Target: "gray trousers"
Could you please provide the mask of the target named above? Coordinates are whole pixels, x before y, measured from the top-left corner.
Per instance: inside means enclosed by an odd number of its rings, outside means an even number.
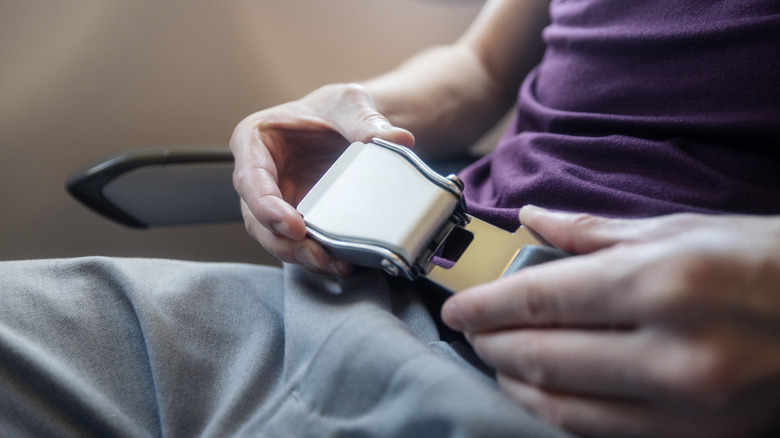
[[[565,434],[545,426],[501,394],[490,377],[473,365],[473,354],[463,343],[442,341],[434,319],[411,284],[395,285],[378,272],[368,271],[344,280],[316,275],[296,267],[275,268],[238,264],[202,263],[145,259],[83,258],[79,259],[0,262],[0,436],[208,436],[323,437],[327,436],[428,437],[500,436],[557,437]]]

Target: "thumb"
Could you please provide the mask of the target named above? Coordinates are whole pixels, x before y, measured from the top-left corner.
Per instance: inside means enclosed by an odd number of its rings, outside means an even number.
[[[519,213],[520,222],[550,244],[554,246],[574,254],[584,254],[594,252],[614,245],[621,242],[641,240],[641,231],[638,225],[641,221],[635,221],[623,219],[613,219],[581,213],[570,213],[547,210],[536,206],[528,205],[522,208]]]
[[[365,108],[365,112],[363,112],[354,127],[347,135],[348,140],[353,141],[369,142],[376,137],[410,148],[414,146],[415,140],[413,134],[405,129],[393,126],[387,118],[372,108]]]
[[[370,142],[372,138],[377,137],[411,148],[415,143],[414,137],[409,131],[395,126],[382,114],[378,110],[373,98],[361,84],[345,84],[324,87],[312,93],[311,97],[325,99],[325,104],[322,108],[321,116],[332,123],[337,131],[350,142],[360,141],[365,143]]]

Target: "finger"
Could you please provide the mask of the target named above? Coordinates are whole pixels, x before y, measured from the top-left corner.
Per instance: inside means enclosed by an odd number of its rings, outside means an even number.
[[[671,216],[646,219],[618,219],[608,218],[579,213],[571,213],[552,211],[529,205],[520,209],[519,218],[522,224],[531,229],[552,245],[575,254],[586,254],[621,243],[645,241],[657,236],[671,233],[669,222],[679,218]]]
[[[658,354],[665,351],[654,342],[653,337],[637,331],[596,331],[547,329],[543,330],[524,329],[518,330],[469,334],[469,339],[478,355],[489,365],[502,373],[535,385],[560,392],[649,402],[651,397],[660,397],[666,390],[655,374],[648,369],[656,364],[657,358],[647,356],[651,353]]]
[[[284,262],[302,265],[311,271],[315,273],[336,275],[343,277],[349,276],[353,271],[353,265],[332,257],[314,240],[307,238],[301,241],[290,239],[285,236],[272,232],[256,221],[248,219],[246,223],[249,234],[259,242],[270,253]],[[246,204],[242,203],[242,210],[247,211]]]
[[[345,136],[352,142],[357,141],[367,143],[376,137],[389,141],[393,143],[412,148],[415,142],[414,137],[410,132],[402,128],[391,125],[387,118],[374,110],[366,109],[359,119],[360,121],[348,131]]]
[[[664,436],[669,438],[676,437],[710,436],[706,435],[685,434],[683,429],[672,435],[669,430],[660,430],[661,425],[670,426],[669,418],[653,411],[651,407],[631,402],[614,401],[553,393],[533,386],[500,373],[497,378],[500,387],[509,397],[530,410],[548,423],[579,435],[603,437],[639,438]]]
[[[330,256],[317,243],[310,239],[293,240],[282,234],[273,232],[255,219],[253,215],[249,212],[247,204],[242,201],[242,210],[244,213],[246,227],[249,234],[259,242],[267,250],[283,262],[292,263],[323,269],[330,263]]]
[[[549,423],[579,435],[588,436],[629,438],[662,437],[673,438],[754,436],[760,425],[752,422],[749,413],[737,412],[726,415],[718,413],[697,414],[688,412],[682,412],[653,405],[558,393],[535,387],[513,377],[498,373],[497,379],[502,391],[515,401],[524,406]]]
[[[234,155],[236,164],[233,175],[234,185],[238,193],[252,217],[264,227],[293,240],[302,240],[306,234],[304,222],[297,210],[284,200],[279,189],[277,168],[273,158],[263,143],[260,132],[253,117],[250,116],[238,125],[231,139],[231,149]],[[248,219],[245,214],[245,223]]]
[[[330,263],[325,269],[321,269],[307,266],[304,267],[312,272],[319,274],[332,275],[336,275],[340,277],[345,278],[351,275],[354,271],[354,267],[350,264],[341,260],[332,258]]]
[[[393,126],[387,118],[377,111],[374,101],[362,85],[356,84],[338,85],[340,96],[336,99],[328,99],[328,104],[321,106],[320,115],[323,120],[332,120],[334,129],[350,142],[360,141],[366,143],[376,136],[397,144],[412,148],[414,144],[414,136],[407,130]],[[314,99],[318,93],[329,93],[333,91],[330,87],[324,87],[312,94]]]
[[[585,256],[569,258],[550,263],[527,268],[502,279],[470,288],[452,296],[443,304],[441,316],[444,322],[454,330],[474,332],[489,331],[513,327],[556,326],[564,325],[585,327],[618,326],[632,326],[649,316],[642,313],[651,311],[641,306],[648,299],[642,295],[627,292],[625,277],[640,266],[642,257],[628,257],[621,251],[617,250]]]
[[[644,329],[624,332],[556,330],[519,330],[467,335],[478,354],[486,363],[505,375],[551,391],[582,396],[639,402],[679,414],[703,416],[716,415],[723,417],[728,413],[738,418],[752,418],[751,423],[766,423],[776,388],[767,389],[766,383],[754,381],[747,385],[738,383],[739,378],[732,375],[742,373],[740,360],[729,357],[724,361],[723,355],[704,344],[674,335],[663,330]]]
[[[327,254],[318,243],[308,237],[302,241],[294,241],[283,236],[279,236],[269,232],[266,228],[262,228],[258,231],[261,235],[257,238],[267,250],[281,260],[288,263],[298,264],[313,272],[320,274],[336,275],[342,277],[346,277],[352,274],[353,268],[351,264],[334,258]]]
[[[655,434],[655,424],[647,417],[652,417],[647,408],[632,402],[608,401],[553,393],[528,384],[504,374],[498,374],[497,379],[500,387],[508,396],[534,413],[548,423],[577,434],[602,437],[647,437],[666,436]]]

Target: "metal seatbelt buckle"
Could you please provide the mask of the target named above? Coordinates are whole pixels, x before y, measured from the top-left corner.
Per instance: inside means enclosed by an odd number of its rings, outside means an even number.
[[[460,180],[454,175],[445,177],[433,171],[409,149],[375,137],[371,143],[354,142],[331,167],[298,205],[310,236],[317,241],[333,256],[356,265],[382,269],[389,274],[413,280],[424,277],[453,292],[500,278],[523,267],[567,256],[565,252],[542,244],[524,226],[511,233],[467,214]]]

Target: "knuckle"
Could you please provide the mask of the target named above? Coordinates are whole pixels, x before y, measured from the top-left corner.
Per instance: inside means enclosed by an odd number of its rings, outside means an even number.
[[[649,387],[650,392],[657,395],[663,402],[676,394],[681,390],[681,386],[688,383],[682,373],[687,365],[687,359],[678,349],[664,348],[658,348],[658,346],[653,345],[647,347],[643,353],[641,362],[642,370],[639,372],[644,375],[645,385]]]
[[[336,90],[336,92],[340,98],[346,100],[350,101],[359,100],[365,99],[368,95],[366,89],[361,85],[357,83],[344,83],[340,84],[332,84],[325,87],[331,87],[330,90]]]
[[[652,373],[654,385],[660,393],[671,399],[688,405],[693,404],[701,408],[709,410],[717,410],[722,408],[731,401],[736,389],[736,370],[734,359],[717,348],[706,345],[695,345],[687,344],[666,350],[666,354],[656,355],[652,362]]]
[[[527,387],[522,383],[518,384],[514,378],[498,372],[497,377],[497,381],[501,389],[511,397],[520,403],[526,408],[552,425],[557,427],[566,429],[571,425],[568,410],[563,402],[556,396],[538,388],[533,388]]]
[[[690,318],[690,309],[710,301],[710,288],[702,287],[707,276],[711,275],[705,261],[696,257],[680,257],[673,260],[661,258],[653,265],[646,267],[642,275],[637,278],[634,287],[638,295],[643,301],[648,314],[653,314],[662,319],[669,319]]]
[[[383,124],[386,124],[387,122],[384,116],[371,107],[365,107],[355,121],[353,129],[352,135],[357,140],[364,141],[368,141],[377,134],[374,128]]]
[[[572,220],[574,225],[578,228],[590,228],[598,225],[603,222],[603,218],[595,216],[590,214],[584,213],[578,213],[573,216]]]
[[[683,387],[687,395],[701,404],[712,409],[719,409],[729,402],[733,396],[737,385],[736,376],[738,375],[734,360],[715,348],[707,347],[693,353],[692,364],[686,374],[688,385]]]
[[[254,195],[260,195],[260,198],[274,194],[279,193],[279,184],[276,175],[271,171],[263,167],[253,167],[249,168],[245,167],[236,167],[232,173],[233,185],[239,196],[245,199],[250,198]]]
[[[247,170],[243,168],[236,166],[232,174],[232,179],[234,188],[240,193],[242,189],[246,185],[249,178]]]
[[[600,245],[597,243],[603,238],[606,231],[602,228],[610,223],[606,218],[596,216],[584,213],[580,213],[573,216],[569,230],[576,230],[576,232],[571,232],[565,233],[565,239],[559,243],[566,248],[571,248],[574,253],[584,253],[589,252],[591,247]],[[617,219],[612,219],[613,223]]]
[[[255,118],[257,113],[255,113],[245,117],[235,127],[233,131],[229,142],[229,146],[231,150],[235,152],[236,148],[240,145],[240,139],[243,133],[252,127]]]
[[[703,284],[711,274],[709,262],[701,257],[684,257],[673,265],[677,268],[673,271],[674,277],[672,278],[678,290],[684,292],[684,296],[688,297],[696,291],[702,289],[695,286]]]
[[[538,398],[531,408],[537,415],[553,426],[561,428],[566,428],[569,422],[567,417],[564,414],[566,413],[560,407],[556,399],[548,396],[543,396]]]
[[[534,337],[528,336],[520,336],[515,341],[514,349],[515,353],[514,367],[523,378],[530,383],[537,386],[543,386],[551,383],[555,380],[552,371],[543,358],[545,357],[545,348],[544,344]]]
[[[547,291],[535,282],[528,282],[526,289],[523,294],[517,294],[514,301],[515,305],[515,312],[522,320],[526,320],[530,323],[543,324],[557,321],[561,315],[559,305],[553,296]]]
[[[357,83],[339,83],[326,85],[315,91],[311,96],[317,96],[334,105],[340,105],[348,107],[355,106],[362,106],[363,104],[373,102],[365,87]]]

